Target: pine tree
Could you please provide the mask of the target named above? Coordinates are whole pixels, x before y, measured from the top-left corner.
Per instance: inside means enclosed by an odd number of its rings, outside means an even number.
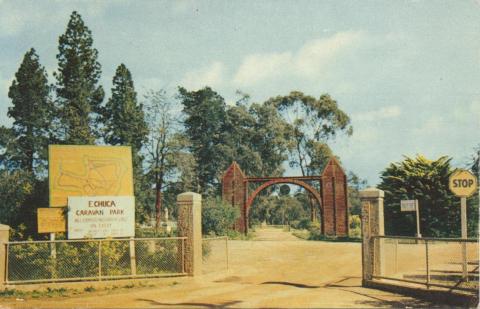
[[[117,69],[113,81],[112,96],[108,101],[103,111],[104,133],[105,142],[112,145],[130,145],[132,149],[133,166],[137,173],[141,170],[142,158],[140,152],[142,145],[146,140],[148,129],[146,122],[142,104],[138,104],[131,73],[123,63]]]
[[[34,49],[32,48],[25,54],[21,64],[9,89],[8,95],[12,102],[13,106],[8,109],[8,116],[14,119],[12,129],[3,128],[4,133],[10,137],[4,140],[5,151],[2,161],[9,161],[5,165],[13,168],[17,168],[31,173],[35,172],[36,167],[43,165],[47,157],[47,151],[49,139],[49,125],[51,122],[53,106],[49,96],[50,89],[46,72],[39,62],[39,58]]]
[[[57,97],[57,101],[61,114],[61,120],[63,131],[60,137],[68,144],[93,144],[99,135],[99,115],[104,95],[103,87],[97,85],[101,74],[101,66],[97,61],[98,51],[92,47],[93,43],[91,32],[84,23],[80,15],[74,11],[71,15],[66,31],[59,39],[59,53],[57,57],[59,67],[58,71],[55,75],[57,80],[56,89]]]
[[[143,157],[140,152],[143,144],[147,140],[148,129],[143,110],[143,105],[137,103],[137,98],[131,74],[125,65],[121,64],[117,69],[113,81],[113,86],[111,90],[111,96],[102,112],[104,125],[103,136],[106,143],[113,145],[127,145],[132,147],[133,174],[134,180],[134,186],[136,201],[136,218],[140,221],[144,220],[148,197],[149,185],[144,177],[142,167]]]

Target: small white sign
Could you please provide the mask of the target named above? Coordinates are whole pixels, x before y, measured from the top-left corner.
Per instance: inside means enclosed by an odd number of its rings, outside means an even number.
[[[133,237],[135,234],[135,203],[134,196],[82,196],[80,197],[68,197],[68,239],[98,238],[117,237]]]
[[[418,202],[417,200],[401,200],[401,211],[416,211],[416,206]]]

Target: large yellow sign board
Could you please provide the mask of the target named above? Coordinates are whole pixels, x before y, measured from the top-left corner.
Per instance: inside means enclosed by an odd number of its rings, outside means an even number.
[[[49,171],[50,207],[64,207],[68,205],[68,196],[133,196],[133,179],[131,149],[129,146],[97,146],[57,145],[49,145]]]
[[[449,181],[449,188],[456,196],[461,197],[469,197],[477,191],[477,180],[475,176],[470,172],[466,170],[457,170],[450,176]]]

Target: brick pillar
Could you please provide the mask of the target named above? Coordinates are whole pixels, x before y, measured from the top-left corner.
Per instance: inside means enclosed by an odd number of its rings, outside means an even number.
[[[359,192],[362,205],[361,221],[362,223],[362,285],[367,286],[368,284],[367,280],[371,280],[375,269],[375,274],[380,276],[384,274],[385,263],[383,263],[384,253],[383,239],[378,240],[374,243],[371,236],[384,236],[384,216],[383,211],[384,207],[383,203],[384,191],[374,188],[369,188]]]
[[[9,240],[9,233],[10,227],[6,225],[0,224],[0,286],[4,285],[6,280],[6,271],[5,266],[7,261],[6,260],[6,255],[5,248],[6,250],[5,242],[6,244]]]
[[[177,195],[178,219],[177,223],[178,227],[178,235],[181,237],[188,237],[185,241],[184,264],[185,272],[192,276],[197,276],[202,274],[202,241],[201,218],[201,195],[193,192],[188,192]]]

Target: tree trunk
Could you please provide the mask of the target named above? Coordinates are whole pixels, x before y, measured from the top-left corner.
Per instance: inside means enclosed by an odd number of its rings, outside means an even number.
[[[161,184],[157,183],[156,186],[156,202],[155,206],[156,212],[156,228],[158,229],[160,226],[161,221],[162,205],[162,201]]]

